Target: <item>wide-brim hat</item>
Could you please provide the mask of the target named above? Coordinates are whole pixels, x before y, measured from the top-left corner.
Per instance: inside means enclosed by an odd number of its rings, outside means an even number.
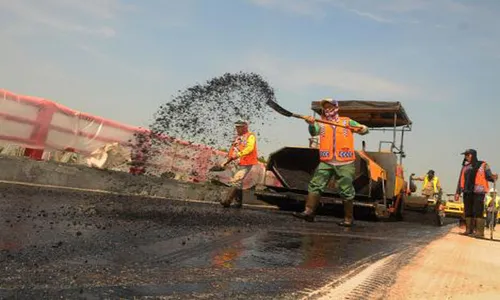
[[[324,98],[320,100],[320,106],[323,108],[325,104],[329,104],[334,106],[338,106],[338,101],[334,99],[330,98]]]

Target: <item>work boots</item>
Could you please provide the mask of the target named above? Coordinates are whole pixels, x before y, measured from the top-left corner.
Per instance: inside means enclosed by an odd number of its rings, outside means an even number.
[[[473,231],[472,222],[472,218],[468,217],[466,218],[465,219],[465,225],[466,227],[465,232],[462,233],[462,235],[472,235]]]
[[[222,206],[226,208],[230,207],[231,204],[234,198],[235,199],[238,195],[238,188],[234,187],[228,191],[228,192],[225,199],[224,199],[220,202]]]
[[[321,195],[319,194],[309,193],[308,196],[305,207],[306,207],[304,212],[299,213],[295,212],[292,214],[293,216],[304,220],[310,222],[314,222],[315,214],[316,209],[320,201]]]
[[[345,227],[351,227],[353,224],[353,201],[351,200],[345,200],[343,201],[344,209],[344,221],[343,221],[337,224]]]
[[[234,203],[232,206],[234,208],[242,208],[243,196],[243,190],[239,189],[237,191]]]
[[[484,218],[475,218],[476,227],[476,231],[474,235],[474,237],[479,238],[484,238],[485,220]]]

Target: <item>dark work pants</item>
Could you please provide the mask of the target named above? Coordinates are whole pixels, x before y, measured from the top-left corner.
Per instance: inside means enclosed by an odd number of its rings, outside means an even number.
[[[466,218],[484,218],[484,201],[485,195],[483,194],[468,193],[464,193],[463,197],[464,205],[464,213]]]
[[[489,227],[491,221],[492,222],[495,227],[497,223],[498,214],[498,210],[494,215],[493,212],[487,212],[486,226]]]

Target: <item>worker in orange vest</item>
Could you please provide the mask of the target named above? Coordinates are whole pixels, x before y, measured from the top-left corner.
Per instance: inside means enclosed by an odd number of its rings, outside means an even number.
[[[320,101],[322,110],[321,119],[331,121],[350,128],[350,129],[316,122],[313,116],[306,117],[306,121],[309,125],[309,131],[312,136],[319,136],[319,150],[320,162],[309,184],[308,193],[305,210],[300,213],[293,213],[294,216],[313,223],[315,216],[315,212],[320,201],[321,195],[327,186],[331,178],[334,177],[336,181],[336,185],[343,200],[344,210],[344,220],[338,224],[349,228],[353,223],[353,200],[355,196],[355,190],[353,184],[355,173],[355,160],[354,139],[353,132],[363,135],[368,133],[368,127],[348,118],[340,116],[338,101],[331,99],[324,99]]]
[[[225,168],[230,162],[239,159],[239,164],[237,170],[231,179],[229,183],[232,187],[229,191],[226,198],[221,201],[222,207],[230,207],[233,201],[236,203],[232,204],[234,208],[242,208],[244,181],[254,166],[258,164],[258,157],[256,135],[248,130],[248,123],[245,121],[237,121],[235,124],[237,136],[229,151],[227,161],[221,166]],[[247,186],[246,188],[251,188],[251,186]]]
[[[473,149],[469,149],[463,152],[464,158],[455,196],[455,200],[458,201],[461,193],[463,192],[464,212],[466,223],[466,231],[462,234],[467,235],[473,235],[479,238],[484,238],[485,219],[484,218],[484,204],[485,196],[489,189],[488,181],[490,182],[494,182],[498,179],[498,174],[493,174],[490,168],[486,162],[477,160],[477,151]]]

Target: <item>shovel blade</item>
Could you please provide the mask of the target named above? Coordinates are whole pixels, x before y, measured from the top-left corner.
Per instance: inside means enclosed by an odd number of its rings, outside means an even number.
[[[220,166],[214,166],[208,170],[211,172],[218,172],[225,171],[225,168],[224,168]]]
[[[285,109],[275,102],[269,99],[270,100],[267,100],[266,104],[272,108],[274,110],[280,114],[287,117],[291,117],[293,114],[293,113]]]

